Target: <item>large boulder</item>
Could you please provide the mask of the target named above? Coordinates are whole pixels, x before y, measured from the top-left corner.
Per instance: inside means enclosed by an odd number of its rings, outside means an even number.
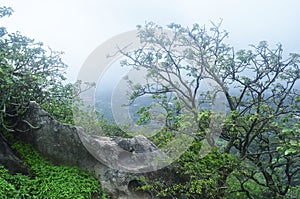
[[[107,153],[107,157],[119,157],[122,152],[126,151],[132,153],[133,151],[140,153],[147,151],[158,151],[156,146],[143,136],[137,136],[136,138],[128,139],[117,137],[110,138],[92,135],[88,135],[82,128],[70,125],[63,124],[55,120],[36,103],[31,101],[28,111],[25,114],[23,118],[24,123],[19,127],[21,131],[17,134],[17,138],[30,144],[44,156],[46,157],[56,164],[63,164],[71,166],[77,166],[88,171],[92,174],[100,181],[102,188],[112,196],[112,198],[125,199],[132,199],[137,198],[141,199],[146,198],[152,198],[150,194],[146,192],[138,191],[135,189],[139,183],[137,175],[133,175],[119,170],[112,169],[101,162],[96,153],[92,155],[83,143],[90,143],[93,147],[93,149],[98,148],[100,150],[109,149],[112,153]],[[117,150],[114,146],[118,146]],[[106,153],[104,153],[100,151],[102,155]]]
[[[116,170],[128,172],[133,173],[143,173],[155,170],[157,170],[161,164],[159,164],[159,161],[164,161],[166,155],[157,148],[152,142],[142,135],[139,135],[133,138],[111,137],[105,137],[94,135],[89,135],[81,131],[78,132],[82,142],[88,151],[99,161],[112,168]]]

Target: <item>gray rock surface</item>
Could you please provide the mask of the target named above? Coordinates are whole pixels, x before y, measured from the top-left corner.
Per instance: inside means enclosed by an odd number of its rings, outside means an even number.
[[[84,146],[81,138],[85,135],[85,139],[103,149],[107,146],[110,151],[112,145],[118,146],[124,150],[121,151],[131,151],[142,152],[146,150],[151,151],[158,149],[151,142],[144,137],[140,137],[131,139],[126,139],[115,137],[111,138],[98,136],[88,136],[82,128],[74,126],[62,124],[54,119],[35,102],[31,102],[28,110],[22,119],[26,121],[19,128],[25,132],[20,132],[17,137],[23,141],[29,143],[44,156],[46,157],[56,164],[63,164],[73,166],[77,166],[90,172],[100,181],[102,188],[112,196],[112,198],[125,199],[132,199],[136,198],[140,199],[147,198],[151,198],[149,193],[137,191],[133,188],[138,184],[137,176],[109,168],[94,157]],[[120,151],[112,151],[113,156],[107,152],[106,156],[116,158],[119,154]],[[29,128],[28,122],[36,128]]]
[[[14,152],[7,143],[6,139],[4,138],[0,135],[0,164],[6,167],[9,171],[9,172],[13,174],[18,173],[28,174],[28,170],[27,169],[23,164],[21,160],[16,156]]]
[[[105,137],[92,135],[89,135],[81,131],[82,132],[78,132],[82,142],[88,151],[99,161],[113,169],[126,172],[135,173],[143,173],[155,170],[162,164],[160,164],[165,158],[165,154],[160,151],[152,142],[145,137],[141,135],[139,135],[133,138],[109,137]]]

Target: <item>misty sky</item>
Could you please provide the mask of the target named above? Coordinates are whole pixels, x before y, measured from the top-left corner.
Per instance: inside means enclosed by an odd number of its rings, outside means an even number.
[[[102,43],[113,36],[123,32],[135,29],[136,25],[145,23],[145,21],[152,21],[162,25],[166,25],[172,22],[179,23],[185,26],[192,25],[193,23],[208,24],[210,20],[217,22],[221,17],[223,20],[223,28],[230,32],[228,42],[237,48],[248,48],[248,44],[255,44],[261,40],[267,40],[271,44],[282,43],[284,48],[288,52],[300,53],[300,0],[184,0],[105,0],[28,0],[24,1],[20,0],[0,0],[0,6],[11,6],[15,12],[10,18],[1,19],[1,26],[7,27],[9,32],[19,31],[23,34],[27,36],[43,42],[53,49],[65,52],[64,60],[69,65],[68,76],[70,81],[75,81],[79,70],[84,61],[93,50]]]

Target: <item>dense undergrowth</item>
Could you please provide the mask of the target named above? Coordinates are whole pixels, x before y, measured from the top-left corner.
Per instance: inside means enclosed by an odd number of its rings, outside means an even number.
[[[76,167],[71,167],[62,165],[60,166],[56,166],[43,157],[29,145],[17,142],[12,146],[22,157],[25,165],[30,169],[30,175],[17,174],[13,175],[9,173],[7,169],[0,165],[0,199],[10,199],[31,198],[40,199],[53,198],[57,199],[61,198],[68,199],[66,198],[87,199],[92,198],[105,199],[107,198],[106,194],[102,191],[98,181],[86,172]]]

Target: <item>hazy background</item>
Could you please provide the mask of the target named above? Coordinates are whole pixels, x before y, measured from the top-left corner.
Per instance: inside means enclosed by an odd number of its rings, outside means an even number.
[[[1,25],[7,27],[9,32],[19,31],[23,34],[42,42],[54,49],[65,52],[64,60],[69,66],[68,73],[69,81],[75,81],[79,70],[81,66],[90,53],[99,45],[113,36],[129,30],[135,29],[136,25],[145,23],[145,21],[153,21],[161,25],[166,25],[172,22],[180,23],[185,26],[195,23],[204,24],[208,24],[210,20],[217,22],[221,17],[223,20],[223,28],[230,32],[228,41],[237,48],[247,48],[248,44],[254,44],[261,40],[267,40],[271,44],[282,43],[286,52],[291,52],[300,53],[300,0],[187,0],[183,1],[177,0],[108,0],[28,0],[24,1],[20,0],[0,0],[0,5],[5,6],[11,6],[15,12],[10,18],[5,18],[0,21]]]

